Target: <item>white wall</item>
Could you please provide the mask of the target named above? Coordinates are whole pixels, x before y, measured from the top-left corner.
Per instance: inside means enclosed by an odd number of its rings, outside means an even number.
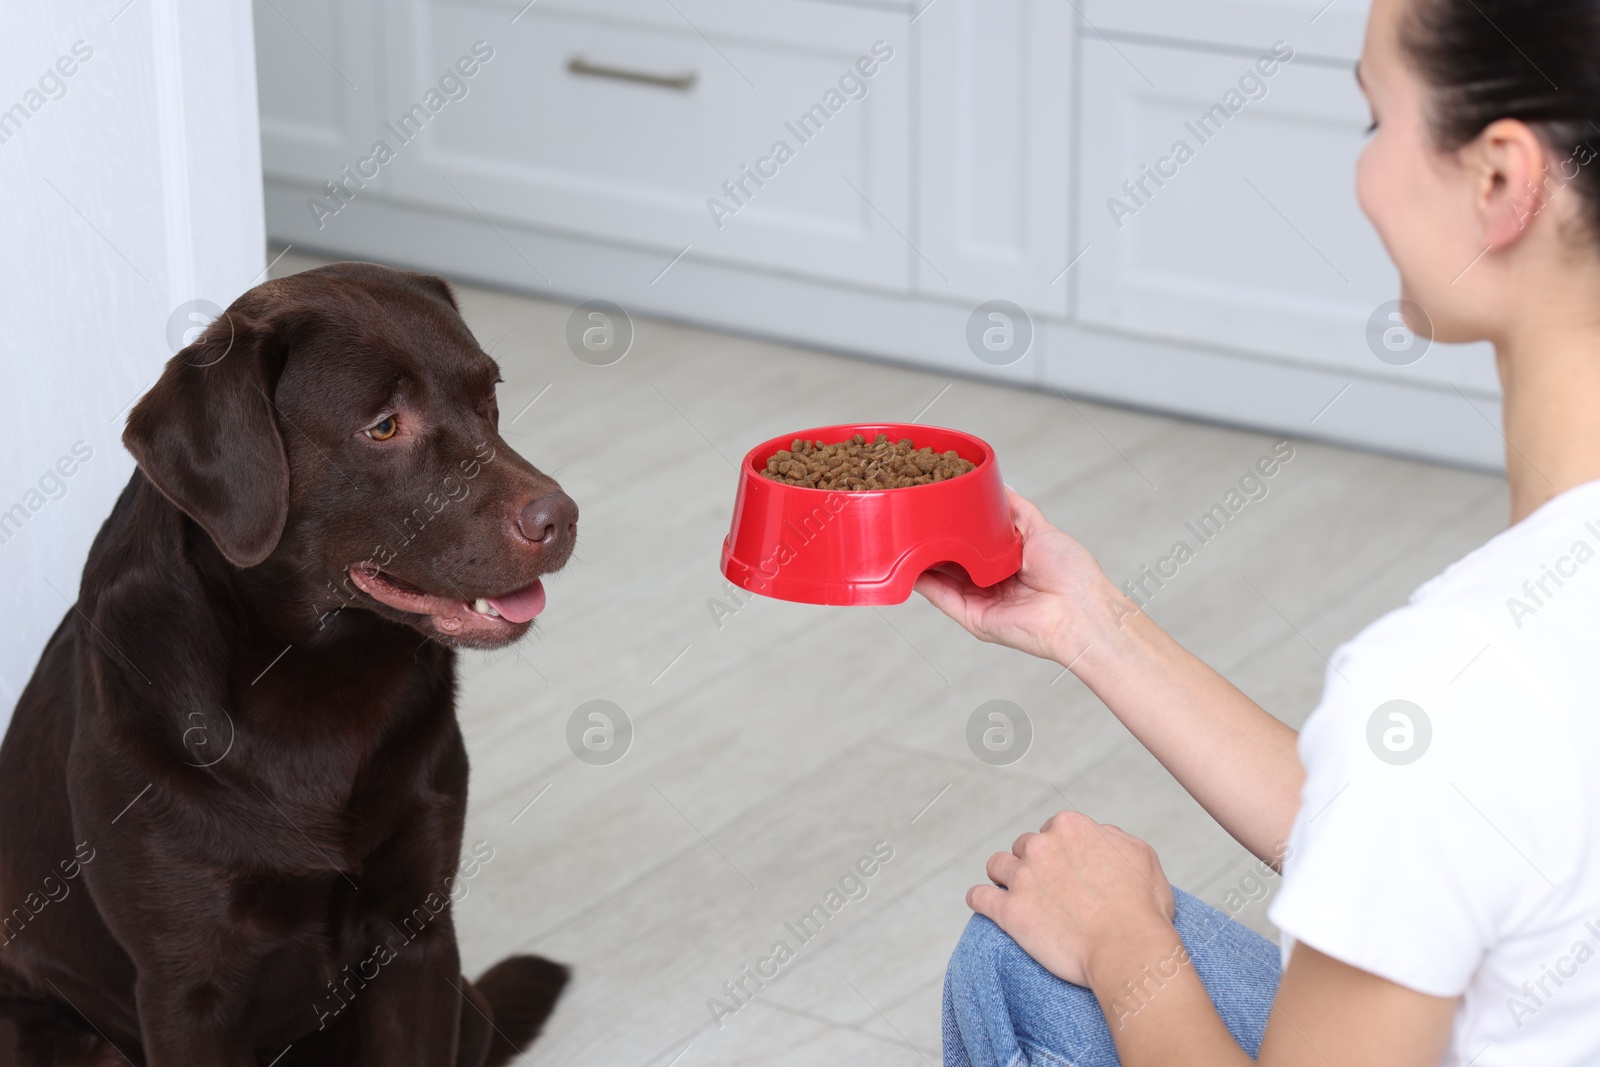
[[[127,408],[149,386],[170,353],[168,319],[180,305],[199,298],[223,307],[257,280],[265,265],[252,26],[249,0],[54,0],[0,8],[0,427],[0,728],[6,723],[44,644],[74,599],[89,544],[134,466],[118,440]]]

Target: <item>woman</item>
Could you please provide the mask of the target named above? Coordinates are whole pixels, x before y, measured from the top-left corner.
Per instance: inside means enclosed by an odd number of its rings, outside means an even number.
[[[952,959],[945,996],[946,1064],[1206,1064],[1562,1066],[1600,1062],[1600,687],[1600,143],[1600,0],[1375,0],[1358,74],[1376,120],[1357,175],[1360,200],[1400,270],[1405,297],[1424,309],[1440,342],[1493,341],[1502,385],[1512,511],[1510,528],[1447,570],[1334,654],[1323,699],[1299,737],[1178,645],[1114,587],[1085,550],[1018,496],[1010,502],[1026,548],[1019,575],[986,591],[949,572],[924,575],[918,590],[975,635],[1068,665],[1237,840],[1285,876],[1269,915],[1284,933],[1283,970],[1268,943],[1169,886],[1150,847],[1117,829],[1065,812],[988,861],[989,883],[968,892],[975,915]]]

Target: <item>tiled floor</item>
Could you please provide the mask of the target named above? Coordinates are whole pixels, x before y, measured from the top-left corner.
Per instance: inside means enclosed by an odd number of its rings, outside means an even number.
[[[1077,682],[1056,666],[974,641],[922,600],[883,610],[805,607],[754,597],[717,621],[710,604],[735,605],[716,567],[733,500],[735,460],[756,441],[804,427],[857,420],[910,419],[939,395],[923,419],[975,432],[996,446],[1008,481],[1089,546],[1119,581],[1158,557],[1274,443],[1269,437],[958,379],[900,369],[645,320],[624,360],[604,369],[576,360],[564,342],[569,305],[460,286],[465,318],[504,369],[502,430],[527,458],[558,477],[583,508],[577,561],[548,583],[551,603],[534,634],[514,650],[466,657],[461,714],[474,769],[467,837],[494,848],[455,915],[469,974],[512,951],[533,951],[571,964],[576,978],[529,1064],[625,1067],[775,1064],[892,1066],[937,1063],[942,968],[967,916],[962,897],[989,853],[1069,804],[1152,841],[1173,881],[1217,904],[1253,885],[1246,856]],[[1508,501],[1499,479],[1296,441],[1294,457],[1242,513],[1157,595],[1150,610],[1167,628],[1282,719],[1297,725],[1317,702],[1326,655],[1430,575],[1503,527]],[[1035,723],[1032,750],[1008,769],[983,764],[966,748],[965,721],[979,704],[998,697],[1019,703]],[[565,741],[569,715],[591,698],[615,701],[635,730],[625,758],[604,767],[580,762]],[[881,841],[894,855],[811,941],[784,927],[821,899],[855,861]],[[718,1022],[707,1005],[783,939],[794,952],[775,978]],[[1264,901],[1244,908],[1239,918],[1268,934]],[[318,262],[291,252],[275,269],[280,276]]]

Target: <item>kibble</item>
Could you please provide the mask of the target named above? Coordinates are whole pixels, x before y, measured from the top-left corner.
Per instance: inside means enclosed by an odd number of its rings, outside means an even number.
[[[904,488],[943,481],[972,471],[975,465],[952,450],[940,453],[928,447],[916,449],[908,437],[892,443],[882,432],[870,444],[861,433],[844,442],[830,444],[796,438],[788,449],[780,450],[768,459],[762,476],[790,485],[834,491],[864,491]]]

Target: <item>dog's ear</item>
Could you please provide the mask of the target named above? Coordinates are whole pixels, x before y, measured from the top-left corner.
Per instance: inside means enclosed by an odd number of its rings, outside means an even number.
[[[288,511],[289,475],[287,458],[271,401],[283,363],[281,347],[269,329],[257,326],[230,309],[209,326],[199,339],[170,359],[158,381],[130,412],[122,439],[148,481],[203,528],[229,562],[243,569],[260,563],[275,549],[284,528]]]
[[[414,272],[408,272],[416,285],[433,295],[440,298],[449,306],[452,311],[459,313],[460,309],[458,300],[449,282],[442,277]]]

